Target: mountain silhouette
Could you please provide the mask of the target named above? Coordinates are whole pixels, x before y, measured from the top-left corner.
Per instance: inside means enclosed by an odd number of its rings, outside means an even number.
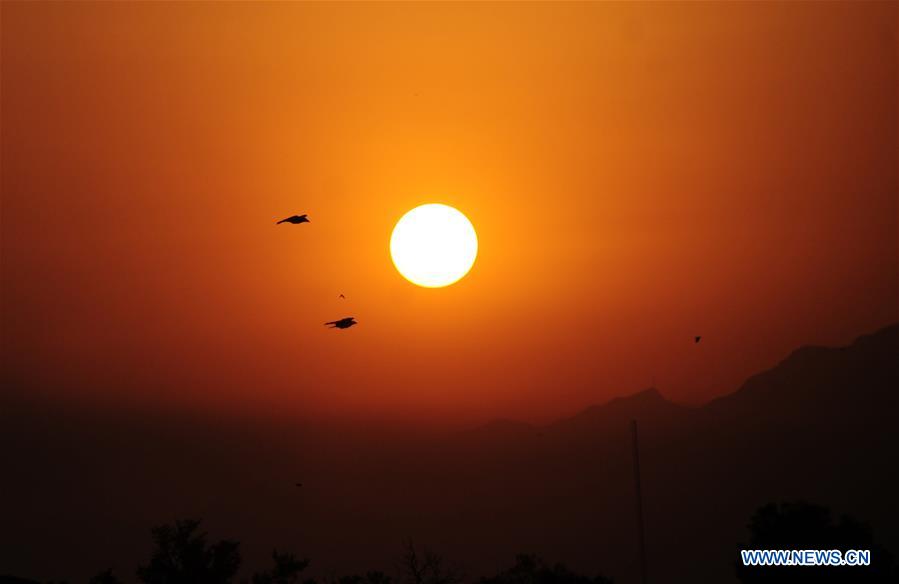
[[[109,566],[122,574],[146,555],[145,529],[172,516],[202,515],[210,524],[226,524],[247,543],[245,562],[251,567],[268,564],[271,547],[279,545],[303,551],[323,571],[389,570],[397,543],[407,536],[434,543],[472,574],[496,573],[522,550],[557,559],[580,573],[601,572],[624,584],[638,581],[629,422],[639,423],[649,575],[657,582],[735,582],[734,567],[753,512],[770,502],[806,500],[869,522],[876,540],[896,555],[899,551],[899,479],[894,471],[899,370],[899,325],[893,325],[843,347],[802,347],[734,391],[697,408],[677,405],[652,388],[596,406],[542,427],[505,419],[451,435],[375,424],[320,428],[286,419],[250,425],[246,419],[214,419],[197,414],[170,415],[76,409],[34,401],[11,403],[0,409],[0,459],[4,478],[2,511],[7,528],[0,531],[0,570],[35,578],[80,581]],[[316,478],[297,497],[295,471]]]
[[[861,337],[848,347],[833,348],[810,346],[799,348],[775,367],[752,377],[736,392],[716,399],[704,408],[709,415],[731,417],[749,412],[767,417],[806,417],[813,409],[816,417],[823,414],[840,417],[845,408],[863,411],[879,419],[888,414],[895,414],[899,400],[896,392],[888,390],[897,386],[899,368],[895,367],[899,337],[899,325],[894,325],[871,335]]]
[[[622,397],[617,397],[602,405],[592,406],[567,419],[550,424],[547,429],[557,432],[568,432],[573,433],[603,429],[617,428],[623,420],[637,419],[641,421],[654,424],[658,423],[665,424],[689,415],[690,409],[666,400],[657,388],[649,388],[637,393]]]

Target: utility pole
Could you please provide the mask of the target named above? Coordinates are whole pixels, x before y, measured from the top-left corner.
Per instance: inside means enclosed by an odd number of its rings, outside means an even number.
[[[631,424],[633,448],[633,461],[636,503],[638,542],[639,559],[641,578],[641,584],[647,584],[647,574],[645,542],[642,495],[639,461],[638,439],[637,428],[637,421],[632,419]]]

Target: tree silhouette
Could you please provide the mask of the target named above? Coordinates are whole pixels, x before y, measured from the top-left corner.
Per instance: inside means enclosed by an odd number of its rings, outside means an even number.
[[[300,574],[309,566],[309,560],[305,559],[299,560],[292,554],[273,550],[272,557],[274,562],[274,566],[272,570],[254,574],[252,580],[252,584],[299,584],[300,580]]]
[[[481,578],[478,584],[613,584],[612,580],[601,575],[591,577],[573,572],[561,564],[548,565],[544,561],[532,554],[522,554],[517,556],[515,565],[508,569],[503,571],[492,577]]]
[[[175,525],[165,525],[153,528],[151,532],[155,547],[149,565],[138,567],[137,576],[140,581],[146,584],[229,584],[238,571],[241,561],[238,542],[224,540],[209,546],[206,541],[206,533],[198,532],[200,520],[176,520]]]
[[[847,516],[842,516],[838,522],[834,522],[830,510],[824,507],[804,502],[790,502],[779,504],[770,503],[757,509],[749,522],[750,537],[748,545],[744,545],[741,549],[798,550],[816,549],[827,550],[871,550],[871,566],[838,566],[834,567],[814,566],[744,566],[739,558],[736,565],[736,576],[743,584],[767,583],[779,583],[802,584],[806,583],[827,584],[845,583],[849,584],[897,582],[899,571],[891,555],[873,541],[871,530],[867,525]]]
[[[423,548],[420,554],[410,538],[404,544],[404,553],[400,561],[399,571],[408,584],[459,584],[465,579],[458,571],[446,565],[442,557],[427,548]]]

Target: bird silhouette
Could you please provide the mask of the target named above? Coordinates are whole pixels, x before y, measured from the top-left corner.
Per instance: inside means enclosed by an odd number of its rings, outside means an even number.
[[[339,296],[340,299],[344,299],[346,298],[345,295],[341,293]]]
[[[298,483],[300,482],[294,484],[296,485],[294,486],[298,487],[298,488],[303,486],[302,483]]]
[[[695,336],[694,340],[694,344],[699,343],[701,339],[701,336]]]
[[[331,328],[345,329],[358,324],[354,319],[354,317],[347,317],[334,321],[326,322],[325,325]]]
[[[295,215],[281,220],[275,224],[280,224],[285,222],[293,224],[299,224],[311,221],[307,217],[307,213],[302,215]]]

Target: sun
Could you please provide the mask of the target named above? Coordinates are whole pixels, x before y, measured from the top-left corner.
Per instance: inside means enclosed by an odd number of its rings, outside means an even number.
[[[400,218],[393,230],[390,242],[390,252],[394,264],[401,275],[416,285],[431,288],[445,287],[458,281],[468,273],[473,265],[478,251],[478,240],[474,227],[467,217],[455,208],[442,204],[425,204],[410,210]]]

